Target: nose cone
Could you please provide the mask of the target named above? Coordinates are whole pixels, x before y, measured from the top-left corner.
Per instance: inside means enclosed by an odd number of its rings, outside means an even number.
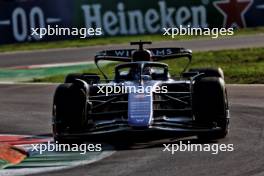
[[[130,93],[128,99],[128,124],[133,127],[148,127],[151,123],[153,112],[152,93],[147,93],[149,94],[143,93]]]

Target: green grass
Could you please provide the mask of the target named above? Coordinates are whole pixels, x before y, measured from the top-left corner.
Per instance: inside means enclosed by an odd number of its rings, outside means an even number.
[[[197,52],[193,53],[193,60],[190,68],[211,67],[215,68],[220,67],[224,70],[225,74],[226,83],[256,84],[264,84],[264,48],[249,48],[247,49],[225,50],[219,51],[201,52]],[[187,62],[181,59],[177,60],[169,60],[164,62],[169,64],[170,72],[172,76],[177,76],[179,74],[186,63]],[[33,82],[63,82],[65,75],[57,75],[39,79],[34,79]],[[103,67],[104,72],[113,77],[113,70],[115,64],[111,63]],[[80,72],[98,73],[100,72],[96,69],[85,70]]]
[[[62,48],[77,47],[83,47],[99,45],[116,44],[127,43],[131,41],[136,41],[140,40],[151,41],[155,42],[156,41],[180,40],[185,40],[201,38],[211,38],[207,36],[176,36],[173,40],[172,38],[168,36],[164,36],[161,34],[156,34],[154,35],[144,35],[126,36],[110,37],[106,37],[90,39],[67,40],[63,41],[40,42],[38,43],[27,43],[15,44],[1,45],[0,50],[0,52],[17,51],[33,50],[46,49]],[[235,30],[235,35],[245,35],[264,34],[264,27],[257,27],[259,28],[254,28],[240,29],[236,31]]]

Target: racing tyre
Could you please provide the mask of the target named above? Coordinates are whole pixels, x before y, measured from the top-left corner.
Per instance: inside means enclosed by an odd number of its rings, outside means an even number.
[[[53,107],[53,132],[55,141],[57,141],[61,143],[67,141],[59,135],[66,131],[68,132],[72,132],[77,131],[81,129],[85,126],[86,122],[85,114],[86,110],[86,90],[77,84],[71,83],[67,83],[69,84],[61,84],[57,89],[55,93]]]
[[[82,74],[80,73],[71,73],[73,74],[68,74],[65,79],[65,83],[72,83],[77,79],[81,79],[82,78]]]
[[[77,80],[78,79],[83,80],[89,84],[94,83],[98,83],[100,79],[100,76],[96,74],[92,73],[82,73],[84,74],[78,73],[74,73],[72,74],[68,74],[65,79],[65,83],[74,83],[76,79]]]
[[[223,138],[228,134],[229,124],[229,115],[227,95],[224,80],[220,77],[204,77],[197,80],[196,81],[193,88],[193,110],[195,118],[198,123],[210,125],[220,127],[220,130],[214,131],[209,133],[198,135],[198,138],[204,140],[214,140],[218,139]]]
[[[220,77],[224,79],[224,73],[222,69],[220,68],[215,69],[217,68],[194,68],[189,70],[190,72],[194,72],[205,73],[203,74],[207,77]]]

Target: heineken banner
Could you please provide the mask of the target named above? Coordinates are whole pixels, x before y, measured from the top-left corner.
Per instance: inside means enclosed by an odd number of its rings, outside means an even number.
[[[32,28],[63,28],[92,28],[90,37],[107,36],[150,34],[162,33],[162,28],[169,27],[177,27],[181,25],[195,27],[206,28],[223,27],[227,28],[232,27],[239,28],[264,26],[264,0],[190,0],[186,1],[178,0],[149,0],[145,1],[139,0],[49,0],[0,0],[0,44],[23,42],[31,42],[77,38],[77,35],[45,35],[44,37],[36,35],[32,35]]]

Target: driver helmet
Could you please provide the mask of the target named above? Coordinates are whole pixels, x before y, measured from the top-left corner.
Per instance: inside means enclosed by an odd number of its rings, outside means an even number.
[[[143,75],[147,75],[151,76],[153,72],[153,69],[150,67],[145,67],[143,70]]]

